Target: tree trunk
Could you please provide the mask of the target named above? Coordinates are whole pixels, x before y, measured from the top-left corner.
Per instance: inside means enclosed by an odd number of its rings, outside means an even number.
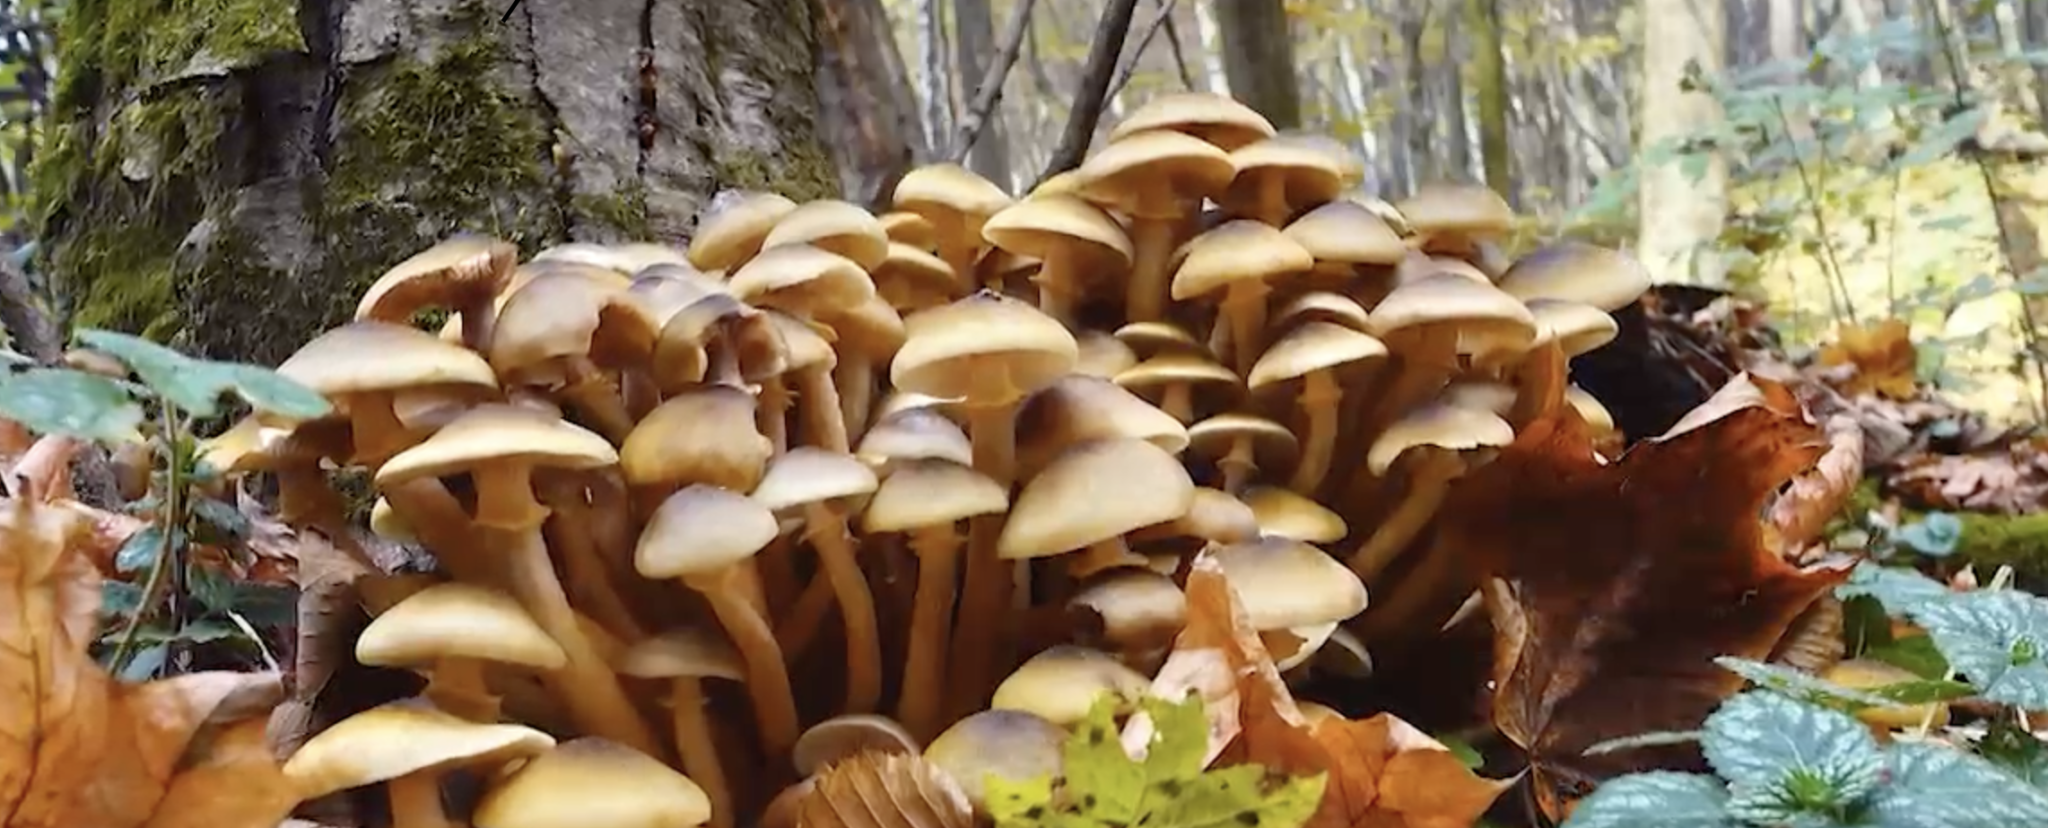
[[[1500,0],[1469,0],[1469,41],[1473,54],[1477,81],[1476,100],[1485,183],[1512,202],[1518,201],[1511,179],[1511,145],[1509,140],[1508,83],[1500,17]]]
[[[1725,17],[1718,3],[1698,0],[1645,0],[1643,5],[1645,33],[1640,147],[1649,148],[1670,140],[1709,132],[1722,117],[1719,104],[1706,90],[1682,91],[1688,63],[1695,63],[1708,78],[1719,74],[1723,54]],[[1726,173],[1724,160],[1713,153],[1702,166],[1672,162],[1650,165],[1642,171],[1639,210],[1638,254],[1657,279],[1718,285],[1725,281],[1721,268],[1699,268],[1696,253],[1719,236],[1726,208]]]
[[[66,7],[65,49],[38,193],[50,268],[78,323],[172,336],[201,355],[276,363],[321,329],[348,318],[362,289],[391,265],[459,229],[491,233],[518,242],[526,254],[559,240],[651,239],[681,245],[714,195],[724,188],[773,189],[799,199],[836,194],[837,174],[817,135],[812,18],[806,0],[507,0],[222,0],[205,19],[167,19],[147,0],[105,0]]]
[[[1233,96],[1264,115],[1279,129],[1295,129],[1301,125],[1300,97],[1287,14],[1282,0],[1217,0],[1215,6],[1225,70]]]
[[[854,201],[877,208],[892,195],[895,183],[925,151],[924,137],[910,78],[882,0],[812,0],[820,40],[818,90],[823,116],[821,125],[839,169],[842,190]]]
[[[976,88],[999,49],[995,42],[993,17],[989,0],[954,0],[955,26],[955,55],[954,72],[958,80],[960,100],[969,105],[980,90]],[[1001,101],[998,97],[996,106],[984,115],[984,121],[966,162],[972,170],[1007,191],[1014,188],[1009,161],[1009,144]],[[959,109],[961,117],[970,117],[963,106]]]

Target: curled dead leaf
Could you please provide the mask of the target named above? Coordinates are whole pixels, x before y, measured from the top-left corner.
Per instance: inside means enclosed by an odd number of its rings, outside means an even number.
[[[913,755],[873,752],[862,752],[832,765],[819,773],[797,803],[796,824],[808,828],[971,828],[975,823],[972,805],[957,783],[938,768]]]
[[[1610,465],[1594,461],[1586,428],[1568,409],[1533,423],[1493,463],[1469,476],[1446,502],[1439,531],[1488,581],[1485,596],[1496,625],[1494,724],[1529,754],[1540,800],[1551,802],[1554,817],[1591,782],[1650,765],[1696,766],[1696,754],[1648,749],[1582,757],[1583,749],[1603,740],[1650,731],[1691,729],[1742,680],[1712,663],[1720,655],[1766,659],[1796,617],[1848,574],[1846,568],[1797,568],[1766,547],[1759,512],[1781,484],[1812,467],[1823,446],[1783,386],[1739,376],[1663,436],[1642,443]]]
[[[1848,395],[1876,394],[1895,400],[1907,400],[1917,395],[1917,353],[1906,322],[1894,317],[1874,324],[1845,326],[1838,330],[1835,343],[1822,347],[1817,356],[1819,365],[1853,367],[1854,371],[1840,383],[1841,390]]]
[[[1824,428],[1829,446],[1811,469],[1798,475],[1787,489],[1770,505],[1769,526],[1775,534],[1776,548],[1781,555],[1797,560],[1801,550],[1819,539],[1828,522],[1836,516],[1848,502],[1862,478],[1864,466],[1864,432],[1853,417],[1838,415],[1829,418]]]

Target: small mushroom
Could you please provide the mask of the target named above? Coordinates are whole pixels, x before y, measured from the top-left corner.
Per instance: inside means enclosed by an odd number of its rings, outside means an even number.
[[[1563,241],[1536,250],[1518,259],[1499,280],[1499,289],[1521,300],[1556,299],[1583,303],[1611,313],[1636,303],[1651,285],[1650,276],[1641,264],[1627,254],[1583,242]]]
[[[619,387],[605,371],[642,370],[652,356],[660,329],[647,309],[623,290],[566,274],[543,274],[511,294],[498,314],[489,356],[492,367],[506,384],[557,389],[576,416],[617,444],[634,426]]]
[[[1389,286],[1390,269],[1402,262],[1410,251],[1399,234],[1383,219],[1364,206],[1349,200],[1339,199],[1323,204],[1289,223],[1282,232],[1307,250],[1316,261],[1309,282],[1347,293],[1367,304],[1376,303]]]
[[[1110,132],[1110,141],[1118,142],[1155,130],[1169,130],[1197,138],[1228,152],[1276,135],[1276,129],[1266,118],[1250,107],[1226,95],[1209,92],[1183,92],[1159,95],[1126,115]]]
[[[962,463],[937,457],[900,460],[882,481],[863,516],[863,531],[868,534],[903,532],[919,562],[905,665],[897,715],[912,733],[924,739],[937,730],[948,640],[953,618],[956,582],[962,538],[956,529],[957,522],[977,516],[1002,513],[1009,507],[1008,493],[1000,485]]]
[[[620,467],[643,513],[650,512],[677,489],[700,482],[739,492],[750,492],[759,481],[775,447],[757,428],[755,395],[733,386],[711,385],[689,390],[668,399],[640,421],[620,448]]]
[[[979,175],[956,164],[941,163],[927,165],[911,170],[897,184],[891,197],[895,209],[919,214],[933,225],[937,252],[959,278],[968,278],[983,247],[983,228],[988,219],[1013,203],[1011,197],[995,184]]]
[[[1272,290],[1269,280],[1310,271],[1315,261],[1304,248],[1271,226],[1248,220],[1233,220],[1203,234],[1188,243],[1186,256],[1176,271],[1171,284],[1171,296],[1177,302],[1221,293],[1219,326],[1226,328],[1233,367],[1239,375],[1249,372],[1265,344],[1263,339],[1267,316],[1267,296]]]
[[[850,309],[825,315],[820,319],[837,335],[836,362],[831,367],[831,375],[838,399],[842,422],[841,431],[850,440],[858,440],[866,431],[874,405],[878,366],[887,365],[907,339],[907,329],[899,313],[877,295]],[[845,447],[834,447],[821,440],[820,444],[829,449],[844,451]]]
[[[773,192],[742,192],[722,205],[715,206],[701,222],[688,248],[687,257],[692,265],[706,271],[731,271],[741,266],[759,251],[771,230],[799,206],[794,201]]]
[[[1371,335],[1326,322],[1310,321],[1287,333],[1261,356],[1247,377],[1247,387],[1253,391],[1296,379],[1303,381],[1297,404],[1307,420],[1307,437],[1301,460],[1288,487],[1309,496],[1318,490],[1333,458],[1340,426],[1339,407],[1344,393],[1336,372],[1348,366],[1367,366],[1386,357],[1387,347]]]
[[[1167,649],[1186,624],[1187,610],[1185,595],[1172,578],[1171,572],[1161,573],[1150,568],[1124,567],[1104,571],[1081,581],[1067,605],[1072,608],[1085,608],[1100,617],[1102,641],[1128,659],[1143,658]]]
[[[884,262],[872,269],[871,274],[878,295],[900,313],[909,313],[953,301],[967,292],[970,281],[954,272],[946,262],[924,249],[900,242],[892,242]]]
[[[923,459],[938,459],[971,466],[973,461],[972,446],[965,432],[958,426],[931,408],[917,407],[898,410],[880,418],[863,438],[855,455],[876,470],[878,476],[887,474],[897,465]]]
[[[791,761],[799,776],[812,777],[834,764],[864,753],[915,755],[920,752],[917,739],[902,726],[889,718],[873,714],[845,714],[824,720],[806,730],[791,751]]]
[[[1182,423],[1193,422],[1196,413],[1195,392],[1198,387],[1220,388],[1234,398],[1243,386],[1239,375],[1217,362],[1204,349],[1200,351],[1170,351],[1157,354],[1118,374],[1113,379],[1117,385],[1140,392],[1157,390],[1158,408]]]
[[[1372,333],[1372,328],[1368,311],[1358,302],[1341,294],[1324,291],[1307,291],[1298,295],[1281,308],[1274,317],[1274,324],[1284,326],[1294,326],[1313,321],[1325,322],[1365,333]]]
[[[728,287],[734,298],[763,308],[775,308],[809,320],[822,313],[854,306],[876,294],[874,283],[857,261],[833,251],[807,244],[791,243],[766,249],[730,276]]]
[[[735,386],[765,381],[787,369],[788,346],[780,330],[766,313],[725,293],[703,295],[668,315],[659,330],[650,361],[644,372],[659,394],[675,395],[707,382]]]
[[[1028,397],[1016,411],[1017,469],[1023,478],[1034,476],[1054,457],[1072,445],[1097,439],[1134,438],[1146,440],[1178,456],[1188,445],[1187,431],[1181,422],[1123,387],[1101,378],[1075,374],[1064,377]]]
[[[1369,593],[1358,577],[1317,547],[1292,539],[1266,537],[1254,541],[1217,547],[1211,553],[1242,603],[1250,626],[1260,632],[1291,629],[1345,621],[1366,610]]]
[[[1287,224],[1302,206],[1322,204],[1336,198],[1342,189],[1342,173],[1337,158],[1304,136],[1281,135],[1250,143],[1231,151],[1230,156],[1238,174],[1220,200],[1225,209],[1236,215],[1277,227]]]
[[[516,265],[518,251],[515,245],[485,236],[465,234],[453,236],[393,266],[366,290],[356,309],[355,319],[408,324],[421,309],[444,308],[461,316],[462,343],[473,351],[484,351],[490,343],[496,296],[503,290]]]
[[[702,787],[708,800],[713,828],[730,828],[735,822],[733,795],[713,737],[713,723],[707,714],[703,683],[704,679],[744,680],[743,667],[738,655],[727,642],[696,629],[680,629],[638,642],[623,654],[618,665],[620,673],[638,678],[669,680],[671,690],[666,705],[672,714],[673,732],[683,771]]]
[[[1624,438],[1608,409],[1595,396],[1575,385],[1566,388],[1565,401],[1595,435],[1594,444],[1603,456],[1610,458],[1618,457],[1623,447]]]
[[[1076,335],[1078,352],[1078,357],[1074,373],[1084,375],[1109,378],[1137,364],[1138,358],[1132,348],[1112,335],[1097,331],[1082,331]]]
[[[743,495],[711,485],[694,484],[668,497],[646,522],[635,553],[635,568],[646,578],[675,579],[703,596],[746,664],[748,689],[767,754],[776,756],[789,749],[799,735],[797,712],[782,652],[767,621],[749,598],[747,563],[780,532],[775,517],[767,507]]]
[[[1394,204],[1406,221],[1418,247],[1426,252],[1451,254],[1470,259],[1475,258],[1474,243],[1498,240],[1512,229],[1514,218],[1512,210],[1501,196],[1483,185],[1436,182],[1423,185],[1407,198]]]
[[[397,390],[429,386],[460,385],[495,388],[498,379],[482,356],[413,328],[385,322],[361,321],[338,327],[314,338],[276,368],[278,374],[326,396],[349,421],[355,462],[374,467],[417,441],[394,416],[392,398]],[[376,359],[364,359],[365,354],[376,354]]]
[[[837,600],[844,626],[847,651],[847,698],[843,712],[864,713],[873,711],[881,696],[881,646],[873,598],[847,531],[848,501],[875,493],[878,479],[870,468],[851,455],[812,447],[799,447],[773,459],[751,498],[774,513],[801,509],[806,541],[818,554],[823,584]],[[790,650],[800,649],[794,640],[783,639]]]
[[[887,257],[889,240],[880,223],[873,214],[857,205],[838,199],[820,199],[803,203],[783,216],[762,240],[763,255],[780,246],[808,246],[845,257],[864,270],[878,265]],[[742,266],[733,273],[745,272],[746,266]]]
[[[454,824],[443,810],[440,783],[445,771],[467,767],[494,769],[508,762],[544,753],[555,746],[554,739],[542,732],[520,725],[475,723],[447,714],[415,699],[384,704],[347,718],[311,737],[283,763],[282,772],[304,799],[314,799],[342,790],[385,782],[390,802],[393,828],[445,828]]]
[[[918,213],[899,210],[881,214],[878,219],[890,241],[895,244],[904,244],[921,251],[929,252],[937,250],[937,228],[931,221]]]
[[[1134,544],[1177,539],[1190,539],[1201,542],[1234,543],[1255,539],[1261,533],[1255,515],[1247,504],[1231,495],[1216,488],[1197,486],[1188,511],[1174,520],[1143,527],[1130,533],[1127,540]]]
[[[1298,441],[1290,431],[1280,424],[1256,415],[1228,411],[1189,426],[1191,450],[1199,455],[1213,458],[1221,474],[1220,489],[1234,495],[1244,490],[1259,470],[1280,468],[1299,457]]]
[[[1348,528],[1342,517],[1316,501],[1286,488],[1262,486],[1253,486],[1241,493],[1240,497],[1251,508],[1261,534],[1287,538],[1318,544],[1333,543],[1347,536]]]
[[[1409,470],[1403,499],[1347,558],[1354,573],[1369,580],[1378,574],[1421,532],[1442,502],[1452,482],[1468,469],[1461,452],[1506,445],[1514,441],[1515,434],[1507,422],[1491,412],[1433,403],[1413,412],[1382,433],[1369,449],[1367,463],[1374,475],[1384,477],[1400,457],[1407,454]]]
[[[391,606],[363,629],[355,645],[356,660],[370,666],[426,667],[430,680],[423,694],[443,710],[474,721],[496,722],[499,704],[486,687],[484,671],[487,661],[545,671],[560,669],[567,661],[562,648],[509,596],[495,590],[468,584],[445,583],[431,586]]]
[[[1228,155],[1215,145],[1171,130],[1130,133],[1086,159],[1079,169],[1081,197],[1100,205],[1130,216],[1129,236],[1132,244],[1132,271],[1127,284],[1124,317],[1131,322],[1163,320],[1169,285],[1169,260],[1177,242],[1178,227],[1186,213],[1202,199],[1223,192],[1236,173]]]
[[[1069,447],[1024,486],[1012,507],[998,543],[998,553],[1004,560],[1031,559],[1078,551],[1084,552],[1067,563],[1075,578],[1084,578],[1103,570],[1131,564],[1133,556],[1122,535],[1149,525],[1175,520],[1185,514],[1193,503],[1195,488],[1184,467],[1170,454],[1147,441],[1125,438],[1092,441]]]
[[[1026,661],[998,686],[990,702],[991,710],[1017,710],[1034,714],[1057,726],[1071,727],[1085,720],[1097,699],[1106,693],[1126,702],[1142,697],[1150,688],[1150,680],[1105,652],[1071,645],[1058,645],[1040,652]]]
[[[922,757],[952,777],[978,809],[986,809],[985,781],[990,775],[1018,782],[1044,777],[1058,778],[1063,766],[1062,751],[1068,737],[1067,731],[1035,714],[1017,710],[984,710],[961,719],[927,745]]]
[[[1121,227],[1098,207],[1071,195],[1034,198],[1011,205],[988,219],[980,232],[994,246],[1013,253],[1039,259],[1043,263],[1033,280],[1038,286],[1039,308],[1062,323],[1072,323],[1074,307],[1085,293],[1084,278],[1104,278],[1117,275],[1131,263],[1132,245]]]
[[[369,528],[373,534],[387,541],[398,544],[416,544],[417,542],[410,530],[396,513],[387,499],[380,496],[373,504],[369,518]]]
[[[696,782],[643,753],[599,737],[571,739],[532,759],[490,788],[478,803],[472,821],[477,828],[558,828],[567,824],[594,828],[695,828],[713,820],[712,803]]]

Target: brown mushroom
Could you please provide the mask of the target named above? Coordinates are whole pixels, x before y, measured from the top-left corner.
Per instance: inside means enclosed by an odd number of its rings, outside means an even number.
[[[515,245],[485,236],[462,234],[447,239],[393,266],[366,290],[357,307],[354,318],[406,324],[421,310],[441,307],[462,316],[462,343],[471,350],[484,351],[490,343],[495,299],[504,288],[515,267],[518,251]]]
[[[898,182],[891,199],[895,209],[919,214],[934,225],[937,253],[961,279],[968,279],[984,245],[982,228],[989,218],[1012,204],[1012,198],[994,183],[956,164],[938,163],[913,169]]]
[[[1500,289],[1521,300],[1556,299],[1584,303],[1608,312],[1614,312],[1635,303],[1652,284],[1649,274],[1638,261],[1624,253],[1581,242],[1563,241],[1534,251],[1518,259],[1499,280]]]
[[[703,789],[709,803],[713,828],[728,828],[735,824],[734,798],[713,737],[713,723],[706,711],[707,700],[702,687],[704,679],[744,680],[743,665],[736,651],[725,641],[695,629],[681,629],[641,641],[622,654],[617,667],[622,674],[639,678],[669,680],[671,691],[665,704],[672,714],[673,735],[684,772]]]
[[[1340,425],[1339,408],[1343,393],[1337,373],[1348,366],[1369,366],[1387,356],[1386,346],[1370,335],[1330,323],[1310,321],[1289,332],[1263,354],[1247,376],[1247,387],[1254,392],[1299,378],[1303,385],[1296,401],[1307,422],[1305,448],[1288,487],[1311,497],[1319,488],[1333,458]]]
[[[1348,534],[1348,528],[1342,517],[1316,501],[1283,487],[1252,486],[1239,495],[1253,513],[1261,534],[1320,544],[1337,542]]]
[[[1461,452],[1504,446],[1514,441],[1514,432],[1506,421],[1487,411],[1432,403],[1410,413],[1374,441],[1366,459],[1373,475],[1384,477],[1402,455],[1408,455],[1409,473],[1402,500],[1347,558],[1352,570],[1367,580],[1374,578],[1421,532],[1440,505],[1452,482],[1469,468]]]
[[[1109,133],[1112,144],[1155,130],[1169,130],[1195,137],[1228,152],[1276,135],[1274,126],[1255,110],[1225,95],[1208,92],[1182,92],[1156,96],[1125,116]]]
[[[822,199],[806,202],[784,215],[762,240],[763,254],[778,247],[794,245],[812,247],[845,257],[864,269],[876,267],[887,257],[889,240],[879,221],[865,209],[845,201],[834,199]],[[734,274],[747,269],[742,265]]]
[[[1196,416],[1195,392],[1198,387],[1219,388],[1233,399],[1241,394],[1242,381],[1239,375],[1216,361],[1204,349],[1199,351],[1172,351],[1157,354],[1113,377],[1116,384],[1132,391],[1156,391],[1158,395],[1158,408],[1182,423],[1192,422]]]
[[[791,762],[799,776],[812,777],[834,764],[864,753],[915,755],[919,753],[918,740],[902,726],[886,717],[873,714],[845,714],[824,720],[806,730],[791,752]]]
[[[1303,205],[1318,205],[1336,198],[1342,188],[1342,171],[1338,159],[1317,143],[1303,136],[1281,135],[1250,143],[1231,151],[1230,156],[1236,171],[1236,178],[1219,200],[1225,209],[1236,215],[1277,227],[1285,225]]]
[[[1163,320],[1169,285],[1169,260],[1177,242],[1178,227],[1189,208],[1227,187],[1235,172],[1228,155],[1213,144],[1176,132],[1162,130],[1131,134],[1112,143],[1083,162],[1078,173],[1082,180],[1080,194],[1088,200],[1130,216],[1129,236],[1132,244],[1132,271],[1127,284],[1124,316],[1129,321]]]
[[[944,260],[920,248],[899,242],[892,242],[885,261],[870,271],[879,296],[900,313],[909,313],[952,301],[967,292],[969,281],[966,277],[956,274]]]
[[[644,515],[679,488],[701,482],[740,492],[750,492],[760,480],[774,447],[756,426],[756,397],[739,388],[721,384],[695,388],[670,398],[638,423],[620,449],[620,467]]]
[[[881,647],[873,599],[847,530],[847,500],[875,493],[878,481],[870,468],[849,454],[811,447],[800,447],[774,458],[751,497],[774,513],[801,509],[806,541],[818,554],[823,584],[837,600],[845,630],[847,653],[847,697],[843,712],[864,713],[873,711],[881,696]],[[801,649],[795,640],[782,639],[786,648],[793,651]]]
[[[991,775],[1012,781],[1025,781],[1042,777],[1057,778],[1063,765],[1062,750],[1069,736],[1066,731],[1041,717],[1019,710],[985,710],[960,719],[926,746],[922,757],[952,777],[977,808],[986,808],[986,779]]]
[[[1239,375],[1248,373],[1265,345],[1263,338],[1267,315],[1267,295],[1271,292],[1270,279],[1310,271],[1315,261],[1301,246],[1271,226],[1248,220],[1233,220],[1207,232],[1188,243],[1186,256],[1173,277],[1170,296],[1177,301],[1221,294],[1219,326],[1226,329],[1232,366]]]
[[[769,192],[741,192],[714,207],[698,226],[686,253],[690,263],[705,271],[719,270],[728,271],[738,268],[759,251],[770,231],[785,217],[797,208],[797,204],[784,196]]]
[[[281,767],[297,794],[311,800],[342,790],[384,782],[389,796],[393,828],[443,828],[453,825],[442,805],[440,782],[445,772],[467,766],[492,770],[508,762],[541,754],[556,746],[553,737],[521,725],[475,723],[452,716],[417,700],[388,703],[350,717],[309,738]]]
[[[422,693],[443,710],[473,721],[497,722],[498,702],[485,685],[485,663],[505,664],[544,671],[560,669],[567,662],[563,650],[512,597],[490,588],[467,584],[445,583],[428,587],[396,603],[376,617],[360,634],[354,648],[356,659],[364,665],[426,668],[430,681]]]
[[[601,738],[585,737],[569,740],[521,765],[490,788],[478,803],[472,819],[477,828],[550,828],[570,824],[599,828],[696,828],[714,818],[706,792],[692,780],[642,752]]]
[[[1104,438],[1136,438],[1151,442],[1173,455],[1179,455],[1188,445],[1187,431],[1183,423],[1119,385],[1097,377],[1074,374],[1062,378],[1026,398],[1015,414],[1018,476],[1029,479],[1066,448],[1079,443]]]
[[[1077,300],[1086,294],[1084,279],[1102,279],[1118,275],[1131,263],[1132,246],[1123,229],[1099,208],[1075,196],[1045,196],[1016,203],[989,218],[981,231],[983,238],[1000,249],[1041,260],[1042,264],[1033,280],[1037,284],[1040,309],[1064,323],[1071,323]]]
[[[1196,489],[1184,466],[1170,453],[1144,440],[1124,438],[1082,442],[1063,451],[1025,485],[1012,507],[999,539],[998,554],[1005,560],[1032,559],[1079,551],[1083,554],[1068,560],[1068,570],[1077,578],[1085,578],[1099,571],[1134,563],[1123,536],[1143,527],[1178,519],[1192,506]]]
[[[990,702],[990,710],[1016,710],[1034,714],[1057,726],[1071,727],[1085,720],[1098,699],[1106,694],[1126,704],[1144,696],[1150,686],[1150,679],[1105,652],[1072,645],[1058,645],[1042,651],[1028,659],[1008,676],[998,687]]]
[[[394,415],[392,397],[397,390],[432,386],[463,385],[495,389],[498,379],[481,356],[416,329],[386,322],[362,321],[341,326],[314,338],[276,368],[278,374],[325,395],[349,421],[355,462],[374,467],[416,442],[417,436],[407,431]],[[364,354],[377,354],[377,359],[364,359]]]
[[[1424,252],[1452,254],[1471,260],[1474,256],[1474,243],[1495,240],[1506,235],[1512,228],[1514,219],[1513,211],[1501,196],[1483,185],[1440,182],[1432,182],[1419,187],[1413,194],[1395,204],[1414,235],[1414,243]]]
[[[659,330],[647,309],[622,290],[565,274],[543,274],[511,294],[499,312],[489,354],[492,367],[505,383],[560,390],[569,408],[585,422],[616,444],[623,441],[633,424],[617,384],[604,372],[645,367],[653,352]]]
[[[1221,489],[1234,495],[1244,490],[1259,470],[1279,468],[1299,457],[1299,442],[1290,431],[1280,424],[1259,416],[1238,412],[1225,412],[1208,418],[1189,427],[1191,450],[1200,455],[1213,458],[1221,475]]]

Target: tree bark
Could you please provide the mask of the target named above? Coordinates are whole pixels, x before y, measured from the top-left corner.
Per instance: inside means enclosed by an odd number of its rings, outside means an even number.
[[[1645,0],[1640,146],[1646,149],[1667,141],[1708,132],[1722,117],[1719,103],[1705,90],[1683,91],[1688,64],[1696,64],[1706,77],[1719,75],[1724,48],[1725,16],[1717,0]],[[1697,252],[1719,235],[1726,210],[1726,168],[1718,154],[1709,154],[1704,165],[1692,170],[1678,161],[1647,165],[1641,176],[1638,242],[1639,256],[1657,279],[1718,285],[1726,280],[1718,267],[1699,269]]]
[[[820,40],[818,86],[824,134],[839,169],[841,187],[849,199],[878,209],[890,198],[895,184],[927,150],[914,91],[890,21],[881,0],[812,0]]]
[[[1295,129],[1301,126],[1300,97],[1287,13],[1282,0],[1216,0],[1215,7],[1225,71],[1232,95],[1263,115],[1279,129]]]
[[[995,41],[993,17],[989,0],[954,0],[955,26],[955,71],[963,103],[968,103],[980,91],[974,86],[985,75],[989,61],[996,59],[999,48]],[[1014,187],[1009,161],[1009,145],[1001,101],[999,97],[995,106],[982,116],[985,120],[968,156],[967,167],[1007,191]],[[966,105],[958,109],[961,117],[968,117]]]
[[[1511,179],[1511,146],[1509,138],[1509,99],[1505,55],[1502,38],[1500,0],[1469,0],[1469,42],[1473,52],[1478,84],[1476,97],[1484,175],[1487,185],[1513,202],[1518,200]]]
[[[683,244],[714,195],[726,188],[773,189],[799,199],[837,194],[838,176],[818,134],[812,13],[805,0],[225,0],[203,21],[165,21],[140,11],[141,0],[109,0],[67,7],[65,46],[39,191],[49,270],[79,323],[173,337],[201,355],[276,363],[321,329],[348,317],[361,290],[391,265],[452,232],[474,229],[518,242],[526,254],[560,240],[648,239]]]

